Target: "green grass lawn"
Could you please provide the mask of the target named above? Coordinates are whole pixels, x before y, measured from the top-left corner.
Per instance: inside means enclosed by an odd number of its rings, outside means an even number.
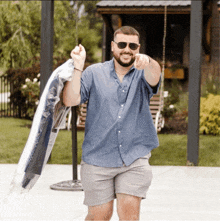
[[[12,118],[0,118],[0,163],[17,163],[19,159],[24,147],[28,137],[30,130],[31,121]],[[160,146],[152,151],[152,156],[150,160],[150,165],[164,165],[185,166],[186,164],[187,158],[186,154],[187,150],[187,135],[159,134]],[[200,138],[199,163],[199,166],[207,166],[216,167],[220,166],[220,150],[219,146],[220,140],[220,136],[209,136],[201,135]],[[71,137],[71,131],[61,130],[59,133],[52,151],[51,159],[49,163],[54,164],[71,164],[72,162],[71,148],[72,144]],[[78,163],[80,162],[81,156],[81,148],[84,137],[84,132],[79,131],[77,135],[78,143]]]

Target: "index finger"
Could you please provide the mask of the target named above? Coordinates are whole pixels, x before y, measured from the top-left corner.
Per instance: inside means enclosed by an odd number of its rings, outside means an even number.
[[[138,62],[139,62],[141,58],[141,53],[140,55],[139,53],[135,55],[135,61]]]

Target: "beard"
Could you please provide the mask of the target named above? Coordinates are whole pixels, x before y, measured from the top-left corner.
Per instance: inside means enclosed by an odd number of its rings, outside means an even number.
[[[134,58],[133,54],[127,53],[120,53],[119,56],[117,55],[113,52],[113,56],[118,63],[122,66],[124,67],[128,67],[131,66],[134,62],[135,60],[135,56]],[[131,55],[131,60],[127,62],[123,62],[120,57],[122,55],[125,54]]]

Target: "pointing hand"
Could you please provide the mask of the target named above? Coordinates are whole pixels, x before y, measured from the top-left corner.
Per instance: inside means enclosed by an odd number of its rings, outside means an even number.
[[[150,60],[148,56],[144,54],[136,54],[135,57],[134,67],[138,69],[139,70],[143,70],[150,62]]]

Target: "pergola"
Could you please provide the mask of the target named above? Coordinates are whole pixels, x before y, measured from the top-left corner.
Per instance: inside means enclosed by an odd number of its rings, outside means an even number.
[[[201,67],[202,43],[202,34],[203,12],[203,4],[204,0],[198,0],[196,1],[191,1],[191,5],[190,32],[190,55],[189,78],[189,101],[188,128],[187,158],[188,163],[194,165],[198,165],[199,145],[199,132],[200,98]],[[48,0],[46,1],[42,1],[42,9],[41,32],[41,71],[40,69],[41,77],[41,94],[52,71],[53,57],[53,39],[54,7],[54,0]],[[75,108],[73,108],[73,114],[75,114],[72,118],[73,119],[72,124],[73,131],[72,135],[73,143],[73,164],[77,163],[76,155],[77,151],[76,128],[76,116]],[[74,168],[73,175],[75,180],[77,175],[76,168]]]

